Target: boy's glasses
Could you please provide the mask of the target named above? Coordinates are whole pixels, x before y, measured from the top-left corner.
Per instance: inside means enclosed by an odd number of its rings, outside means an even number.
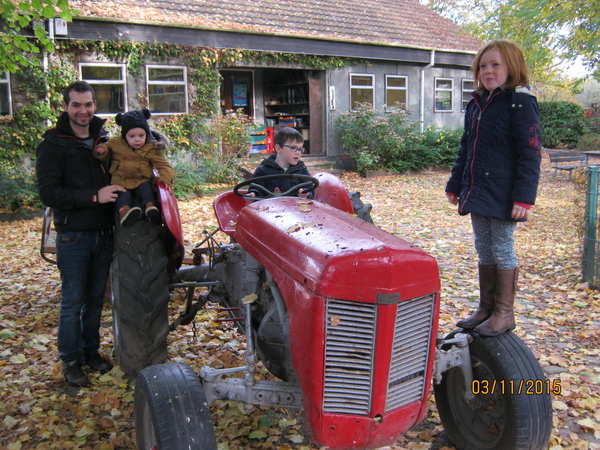
[[[292,153],[298,153],[302,154],[304,152],[305,148],[303,147],[290,146],[290,145],[283,144],[282,147],[288,147]]]

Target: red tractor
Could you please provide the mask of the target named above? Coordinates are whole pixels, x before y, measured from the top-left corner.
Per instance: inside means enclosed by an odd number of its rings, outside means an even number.
[[[221,230],[232,238],[229,244],[219,244],[211,233],[194,251],[196,264],[182,268],[183,242],[175,200],[163,185],[160,191],[166,227],[143,222],[137,227],[117,228],[117,249],[112,276],[116,360],[127,373],[137,376],[135,391],[135,420],[138,450],[184,449],[215,450],[217,446],[209,405],[220,398],[242,402],[248,409],[260,405],[303,409],[307,431],[315,445],[331,449],[369,449],[393,444],[403,432],[419,423],[427,412],[428,393],[433,380],[436,404],[447,435],[458,450],[545,450],[552,429],[551,392],[555,392],[529,349],[511,331],[496,337],[484,337],[468,330],[457,330],[445,337],[437,335],[440,304],[440,279],[436,260],[415,246],[356,216],[352,198],[335,176],[323,172],[297,186],[316,191],[313,200],[266,192],[261,201],[246,201],[243,188],[261,189],[253,178],[216,197],[213,208]],[[229,312],[246,337],[246,355],[239,367],[222,369],[203,367],[198,375],[189,366],[177,363],[162,364],[166,359],[166,337],[171,327],[190,322],[206,302],[216,302]],[[189,297],[181,316],[169,327],[167,312],[170,287],[186,287]],[[259,361],[280,381],[256,380],[256,366]]]

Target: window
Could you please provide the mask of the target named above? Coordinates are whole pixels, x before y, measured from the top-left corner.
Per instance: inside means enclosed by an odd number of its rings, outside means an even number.
[[[407,77],[405,76],[386,75],[386,110],[391,111],[400,108],[406,108],[407,104]]]
[[[10,80],[8,72],[4,72],[0,79],[0,116],[11,115],[11,107],[10,84]]]
[[[80,63],[80,70],[81,79],[89,83],[94,89],[98,106],[97,110],[97,114],[101,115],[114,114],[127,111],[126,102],[125,65],[121,64],[102,64]]]
[[[453,88],[454,80],[450,78],[435,78],[435,112],[449,112],[453,111]]]
[[[462,111],[465,112],[468,104],[472,97],[471,96],[471,92],[475,89],[475,85],[474,80],[470,80],[464,79],[462,82]]]
[[[350,85],[351,95],[350,104],[352,109],[359,103],[367,103],[373,106],[374,104],[374,75],[366,74],[350,74]]]
[[[171,66],[149,65],[146,67],[147,83],[147,87],[149,110],[154,114],[164,114],[187,113],[187,80],[186,67],[178,66]]]

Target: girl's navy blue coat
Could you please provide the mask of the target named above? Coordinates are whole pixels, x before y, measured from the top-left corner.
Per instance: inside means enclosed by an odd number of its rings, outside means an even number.
[[[486,217],[509,221],[515,221],[511,217],[513,202],[535,204],[540,171],[541,155],[541,131],[539,123],[539,108],[536,98],[525,88],[505,90],[497,87],[485,101],[479,92],[474,92],[465,114],[465,130],[462,137],[458,155],[445,191],[459,196],[458,212],[462,215],[473,213]]]

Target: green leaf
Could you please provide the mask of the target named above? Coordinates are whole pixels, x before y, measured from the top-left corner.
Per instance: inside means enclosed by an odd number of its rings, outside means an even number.
[[[62,11],[60,14],[60,18],[68,22],[72,22],[73,16],[74,15],[70,12],[66,11]]]
[[[21,27],[25,27],[29,25],[31,21],[31,18],[28,16],[19,16],[17,20],[19,26],[20,25]]]
[[[278,423],[277,420],[273,420],[263,416],[261,416],[258,422],[258,426],[262,428],[262,427],[266,427],[269,428],[274,425]]]
[[[18,8],[23,12],[27,12],[31,9],[32,5],[31,3],[27,2],[21,2],[18,4]]]
[[[6,329],[4,329],[0,331],[0,339],[5,340],[3,339],[8,339],[14,336],[15,334],[12,330]]]
[[[33,10],[40,11],[43,9],[43,3],[39,0],[33,0],[31,4]]]
[[[267,437],[268,435],[264,432],[259,430],[255,430],[255,431],[250,432],[248,436],[249,439],[263,439]]]
[[[63,11],[68,11],[69,9],[68,1],[66,0],[58,0],[57,4],[57,8],[58,8]]]
[[[43,16],[49,19],[54,18],[56,14],[55,8],[53,6],[49,5],[47,5],[47,6],[43,8],[42,13]]]

